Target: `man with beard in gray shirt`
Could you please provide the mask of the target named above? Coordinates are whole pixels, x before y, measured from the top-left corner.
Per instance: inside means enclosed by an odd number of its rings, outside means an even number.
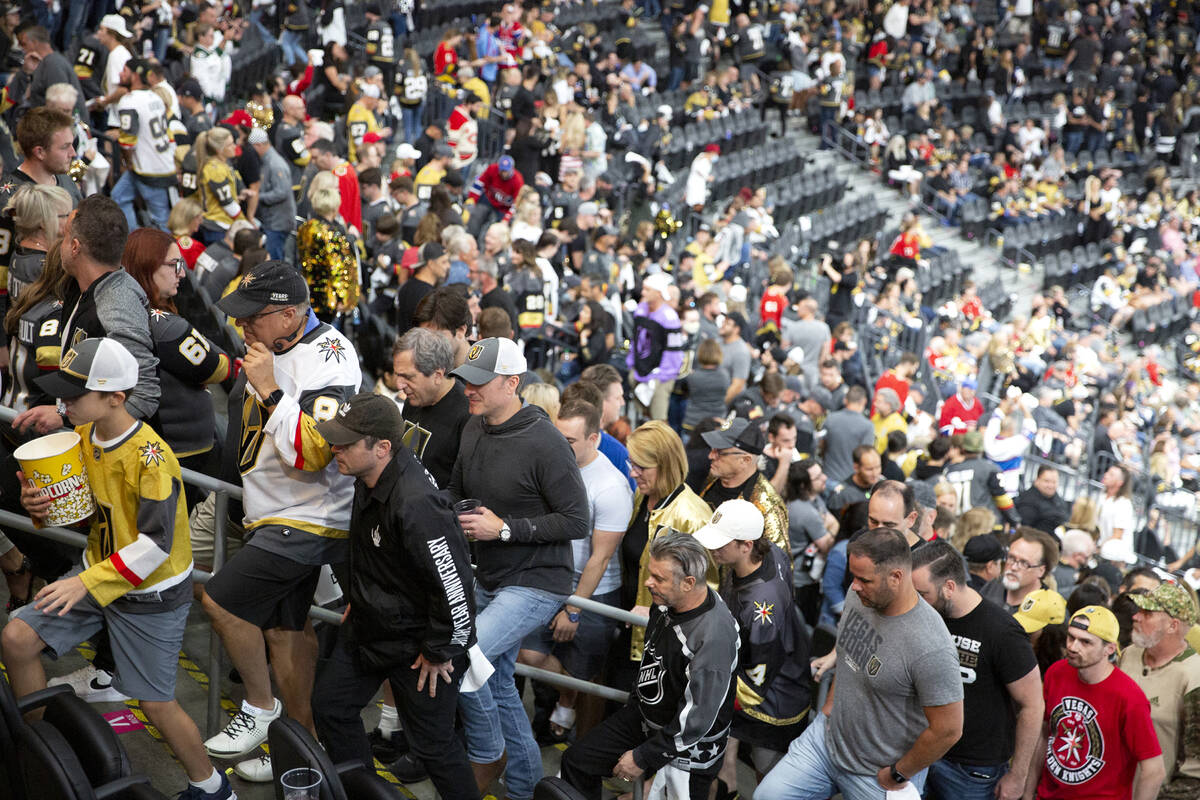
[[[942,756],[961,737],[963,722],[963,691],[956,650],[940,615],[918,595],[911,580],[912,560],[907,540],[895,530],[875,527],[850,542],[848,549],[848,570],[853,578],[838,631],[836,676],[819,718],[791,745],[788,752],[759,785],[754,800],[823,800],[838,792],[848,800],[878,798],[884,790],[897,791],[910,781],[921,792],[927,767]]]

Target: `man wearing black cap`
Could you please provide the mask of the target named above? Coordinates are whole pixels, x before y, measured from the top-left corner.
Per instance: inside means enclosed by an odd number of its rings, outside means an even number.
[[[230,725],[205,743],[210,755],[234,759],[257,748],[265,739],[269,723],[283,712],[274,696],[263,643],[264,632],[272,653],[272,667],[289,715],[311,729],[310,701],[317,646],[306,616],[322,565],[341,565],[345,560],[354,482],[337,472],[329,446],[317,429],[317,423],[333,418],[341,404],[355,393],[362,380],[357,355],[344,335],[318,320],[309,307],[308,287],[301,273],[283,261],[268,261],[252,269],[217,305],[243,328],[248,347],[242,374],[230,395],[225,473],[243,483],[244,526],[253,537],[207,585],[203,604],[243,680],[247,696]],[[250,780],[270,780],[269,756],[238,764],[237,773]]]
[[[450,260],[443,247],[439,242],[428,242],[421,246],[417,265],[411,278],[402,285],[396,296],[396,316],[395,323],[399,333],[404,334],[413,324],[413,316],[420,301],[434,290],[436,286],[445,280],[449,272]]]
[[[710,474],[699,494],[714,510],[726,500],[741,498],[754,504],[764,517],[764,537],[777,546],[785,553],[791,553],[787,511],[782,499],[758,468],[758,459],[766,445],[764,433],[759,425],[740,417],[735,417],[725,422],[720,429],[702,434],[705,443],[709,445]]]
[[[479,646],[497,670],[479,691],[462,694],[461,701],[469,754],[480,790],[485,789],[503,766],[502,757],[507,753],[505,789],[512,800],[529,800],[542,773],[542,759],[514,681],[513,670],[520,644],[526,635],[551,622],[572,590],[574,561],[571,541],[590,534],[588,496],[572,449],[538,406],[524,406],[516,390],[528,364],[514,340],[488,337],[471,348],[464,363],[451,373],[466,381],[466,394],[473,417],[465,425],[449,488],[454,500],[476,499],[480,506],[457,517],[465,532],[476,540],[476,593]]]
[[[205,109],[203,90],[198,82],[194,79],[189,78],[182,83],[177,92],[182,115],[182,121],[187,131],[187,142],[177,141],[178,144],[193,144],[200,133],[213,128],[213,122]]]
[[[971,537],[963,547],[963,555],[967,563],[969,588],[979,592],[990,582],[999,578],[1003,571],[1005,550],[998,540],[990,534]]]
[[[360,715],[385,678],[391,682],[413,755],[423,763],[440,795],[445,798],[471,798],[479,796],[462,743],[454,730],[459,688],[468,666],[468,648],[475,644],[473,581],[467,544],[445,493],[439,492],[431,477],[400,440],[404,425],[395,402],[383,396],[364,392],[342,403],[332,418],[317,424],[317,431],[330,445],[340,474],[355,478],[350,534],[351,568],[348,590],[350,607],[332,654],[322,663],[314,688],[314,719],[318,734],[335,763],[356,759],[369,767],[374,762]]]

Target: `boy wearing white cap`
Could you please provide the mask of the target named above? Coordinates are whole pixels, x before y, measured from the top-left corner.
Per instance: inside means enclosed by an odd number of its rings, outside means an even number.
[[[793,599],[791,573],[788,556],[763,536],[764,516],[752,502],[734,498],[718,506],[709,524],[694,534],[722,569],[720,593],[739,625],[740,646],[735,674],[737,702],[724,761],[718,776],[718,798],[736,794],[738,742],[748,743],[757,772],[766,773],[782,756],[790,744],[805,729],[811,699],[807,669],[811,641]]]
[[[3,631],[3,656],[14,693],[19,696],[46,688],[46,678],[40,657],[44,650],[57,657],[106,628],[111,639],[116,669],[113,684],[118,691],[136,699],[182,763],[191,783],[179,797],[185,800],[237,800],[228,781],[210,762],[195,724],[174,698],[177,662],[192,596],[191,547],[179,462],[165,441],[147,424],[135,419],[125,407],[126,393],[138,383],[138,362],[118,341],[108,338],[84,339],[62,358],[59,370],[37,380],[44,392],[62,399],[82,441],[81,453],[96,506],[81,564],[40,591],[32,604],[19,608]],[[17,473],[22,485],[21,502],[36,524],[43,524],[51,501]]]

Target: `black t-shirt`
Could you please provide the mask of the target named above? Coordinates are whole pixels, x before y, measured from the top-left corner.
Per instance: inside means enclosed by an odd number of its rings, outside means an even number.
[[[964,688],[964,721],[962,738],[944,755],[948,761],[965,765],[995,765],[1007,762],[1013,753],[1015,730],[1015,707],[1006,687],[1038,667],[1028,636],[1013,616],[987,600],[959,619],[944,619],[957,649]]]
[[[643,499],[637,514],[631,521],[621,542],[620,554],[622,571],[621,600],[622,608],[632,608],[636,602],[639,585],[640,567],[641,557],[649,540],[649,502]],[[657,507],[664,507],[670,504],[683,489],[679,486],[660,502]]]
[[[470,416],[468,402],[461,384],[454,380],[454,385],[443,398],[431,406],[416,407],[411,403],[405,403],[402,413],[405,423],[403,438],[404,443],[433,477],[440,488],[446,488],[449,483],[459,448],[462,430]]]
[[[406,281],[401,287],[397,294],[396,303],[396,322],[398,333],[402,335],[412,327],[412,318],[417,306],[423,298],[435,289],[432,285],[413,277]]]
[[[841,274],[840,282],[831,285],[827,311],[827,316],[840,320],[846,319],[850,315],[853,293],[858,283],[857,273],[852,270]]]
[[[702,495],[703,499],[714,509],[727,500],[736,499],[749,499],[760,473],[756,470],[748,479],[741,484],[733,487],[725,487],[721,480],[715,480]]]
[[[515,303],[510,295],[502,287],[498,286],[491,291],[483,295],[480,300],[480,310],[495,307],[503,308],[509,315],[514,333],[519,329],[518,315]]]

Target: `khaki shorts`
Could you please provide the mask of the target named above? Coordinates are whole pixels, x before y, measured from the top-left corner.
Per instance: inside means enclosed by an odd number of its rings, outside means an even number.
[[[191,538],[193,561],[197,568],[210,572],[213,562],[216,498],[215,493],[211,493],[194,507],[189,519]],[[226,538],[226,546],[225,553],[226,561],[243,546],[245,531],[239,523],[227,522],[225,530]]]

